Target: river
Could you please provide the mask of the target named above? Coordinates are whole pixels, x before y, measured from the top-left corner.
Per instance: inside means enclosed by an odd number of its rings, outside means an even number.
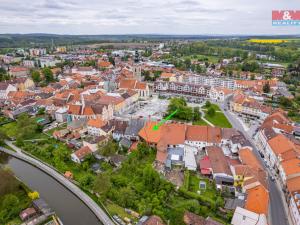
[[[20,160],[15,158],[9,157],[8,160],[4,160],[3,153],[0,153],[2,160],[0,160],[0,164],[3,163],[7,164],[18,178],[33,190],[40,192],[40,197],[44,199],[56,213],[63,223],[65,225],[100,225],[102,224],[93,213],[86,205],[67,189],[51,177],[38,169]]]

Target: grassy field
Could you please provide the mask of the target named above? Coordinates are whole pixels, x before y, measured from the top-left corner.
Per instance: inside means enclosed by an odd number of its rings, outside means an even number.
[[[214,104],[211,103],[210,107],[213,108],[216,110],[214,111],[221,111],[221,110],[218,105]],[[205,104],[202,108],[202,109],[207,110],[209,107],[205,107],[207,106]]]
[[[5,124],[1,126],[0,127],[0,131],[4,132],[8,137],[16,137],[18,132],[17,125],[16,121],[11,123]],[[30,139],[34,139],[45,138],[46,136],[41,132],[37,132],[32,135],[31,135]]]
[[[218,127],[225,128],[232,128],[232,126],[228,120],[227,119],[225,115],[221,112],[216,112],[214,116],[211,116],[206,114],[204,118],[206,119],[213,124]]]
[[[17,129],[16,122],[11,122],[13,123],[10,123],[0,126],[0,130],[10,137],[15,137],[17,133]]]
[[[193,121],[193,125],[197,125],[206,126],[208,125],[204,120],[200,119],[201,120]]]
[[[195,192],[196,194],[199,190],[202,196],[203,195],[204,195],[209,198],[214,199],[217,195],[217,191],[214,184],[208,179],[206,178],[201,178],[196,175],[192,174],[194,175],[190,175],[189,184],[189,191]],[[206,184],[206,188],[205,190],[199,188],[199,183],[200,181],[204,181]]]
[[[132,220],[137,222],[137,218],[125,212],[125,209],[114,203],[110,201],[106,201],[105,205],[108,210],[112,216],[115,215],[117,215],[121,217],[121,218],[125,218],[126,217]]]

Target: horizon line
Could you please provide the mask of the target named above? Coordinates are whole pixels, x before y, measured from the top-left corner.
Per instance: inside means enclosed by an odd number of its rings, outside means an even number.
[[[144,35],[163,36],[300,36],[300,32],[299,34],[176,34],[172,33],[168,34],[160,33],[129,33],[109,34],[70,34],[64,33],[66,34],[50,33],[45,33],[41,32],[33,33],[29,32],[31,33],[0,33],[0,35],[53,35],[62,36],[66,35],[71,36],[125,36]]]

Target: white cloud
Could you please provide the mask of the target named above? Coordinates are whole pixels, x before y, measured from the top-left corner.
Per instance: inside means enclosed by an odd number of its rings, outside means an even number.
[[[242,0],[136,0],[111,0],[109,1],[97,0],[0,0],[0,33],[35,33],[37,32],[65,34],[135,34],[139,33],[180,34],[299,34],[299,27],[272,27],[271,22],[271,11],[275,9],[296,9],[300,10],[299,0],[291,0],[287,1],[281,0],[254,0],[250,1]]]

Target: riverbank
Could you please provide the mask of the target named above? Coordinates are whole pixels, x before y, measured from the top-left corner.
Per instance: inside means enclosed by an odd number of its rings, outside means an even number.
[[[0,224],[8,225],[20,225],[24,223],[24,222],[33,224],[43,224],[55,220],[59,221],[52,209],[46,216],[39,208],[35,207],[35,202],[40,201],[44,201],[39,198],[39,192],[33,191],[25,184],[19,179],[15,175],[11,169],[7,164],[9,160],[9,156],[2,153],[0,153],[0,175],[1,179],[0,190]],[[57,224],[62,224],[58,222]],[[43,204],[46,205],[47,203]]]

